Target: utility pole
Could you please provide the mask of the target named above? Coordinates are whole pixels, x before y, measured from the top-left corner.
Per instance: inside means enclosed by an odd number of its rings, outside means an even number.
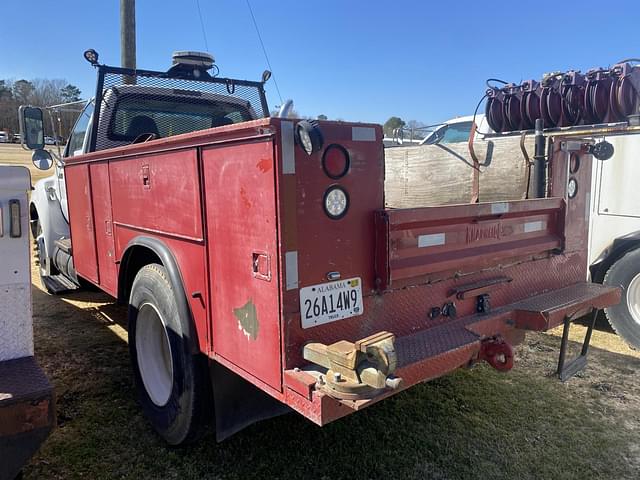
[[[135,0],[120,0],[121,49],[121,66],[125,68],[136,69],[136,37],[135,14]]]

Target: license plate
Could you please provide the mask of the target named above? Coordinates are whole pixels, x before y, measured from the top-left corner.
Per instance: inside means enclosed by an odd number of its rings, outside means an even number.
[[[300,303],[302,323],[302,328],[307,328],[355,316],[363,314],[361,278],[352,278],[300,288]]]

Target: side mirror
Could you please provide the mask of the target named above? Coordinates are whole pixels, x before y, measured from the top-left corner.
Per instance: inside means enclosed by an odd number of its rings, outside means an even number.
[[[37,149],[33,151],[32,158],[32,162],[35,167],[40,170],[46,170],[50,169],[53,165],[53,160],[51,154],[47,150],[41,149]]]
[[[40,150],[44,148],[44,126],[43,113],[40,108],[27,106],[21,106],[19,109],[19,117],[22,143],[29,149],[34,150]]]

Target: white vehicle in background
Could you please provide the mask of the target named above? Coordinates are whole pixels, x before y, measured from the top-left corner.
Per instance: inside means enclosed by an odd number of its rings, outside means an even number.
[[[383,140],[385,147],[391,147],[399,145],[426,145],[445,144],[467,142],[474,119],[473,115],[463,116],[453,118],[442,123],[417,128],[405,127],[397,129],[392,137],[385,137]],[[489,126],[484,114],[477,114],[475,117],[477,128],[477,134],[481,139],[483,134],[494,133]]]
[[[427,145],[466,142],[468,141],[471,129],[474,119],[473,115],[456,117],[445,122],[439,125],[420,142],[420,145]],[[494,133],[489,126],[484,114],[478,114],[475,116],[476,130],[481,139],[483,134]]]
[[[635,348],[640,348],[640,189],[637,182],[640,177],[640,138],[636,135],[613,136],[606,139],[613,145],[615,153],[611,159],[603,162],[594,162],[592,181],[592,196],[590,223],[589,260],[592,281],[608,285],[616,285],[623,288],[623,298],[619,305],[605,310],[610,323],[617,333]]]
[[[10,143],[10,136],[8,132],[4,131],[0,131],[0,143]]]

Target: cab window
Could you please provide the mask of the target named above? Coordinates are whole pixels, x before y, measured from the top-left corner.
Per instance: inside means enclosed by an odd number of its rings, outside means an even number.
[[[85,138],[89,129],[91,119],[94,109],[94,105],[91,101],[81,113],[76,123],[69,139],[65,156],[69,157],[83,154],[84,152]]]
[[[142,133],[152,133],[161,138],[252,120],[253,116],[250,109],[234,102],[216,101],[207,101],[199,98],[195,103],[191,98],[185,99],[173,96],[121,94],[118,98],[108,132],[108,139],[119,141],[132,141]]]

